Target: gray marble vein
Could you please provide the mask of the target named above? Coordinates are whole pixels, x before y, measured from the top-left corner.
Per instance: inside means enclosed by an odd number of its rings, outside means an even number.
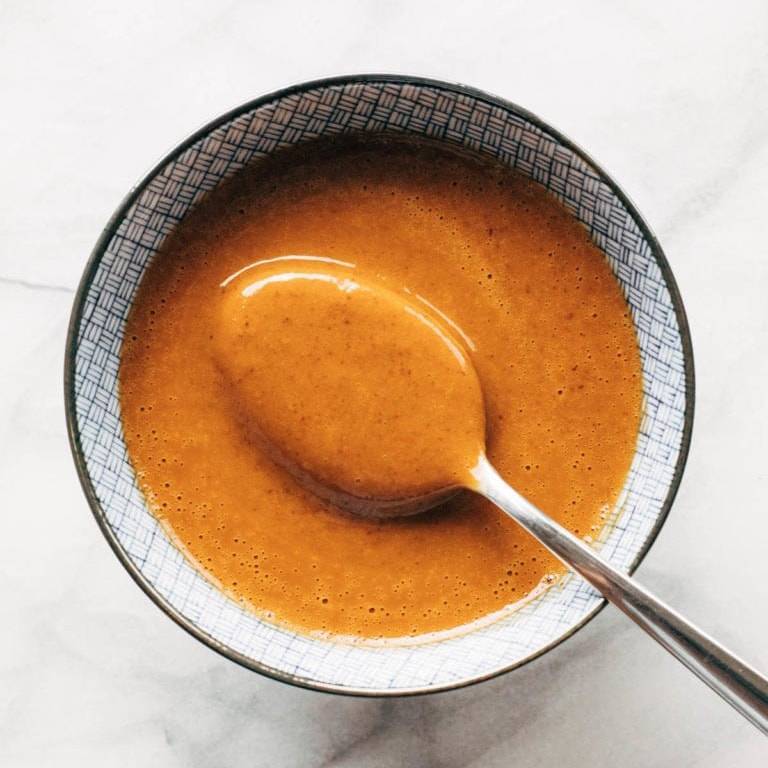
[[[21,279],[0,276],[0,284],[19,287],[29,290],[35,290],[61,292],[71,294],[75,290],[66,286],[34,282]]]
[[[768,422],[768,266],[765,205],[768,186],[768,5],[763,1],[657,3],[638,0],[532,3],[278,2],[57,3],[39,0],[0,6],[0,169],[0,493],[0,593],[4,605],[0,647],[0,765],[4,768],[158,766],[172,768],[408,768],[617,767],[756,768],[768,760],[767,741],[610,608],[560,648],[508,676],[459,691],[422,698],[369,701],[312,693],[262,678],[208,651],[163,616],[141,593],[113,556],[89,514],[69,456],[62,403],[63,351],[72,295],[94,242],[124,193],[158,157],[197,126],[233,105],[291,82],[342,72],[379,71],[413,72],[476,85],[529,107],[569,134],[617,177],[660,235],[686,301],[695,346],[698,387],[694,441],[684,482],[666,527],[638,574],[642,580],[757,665],[768,670],[768,582],[765,439]]]

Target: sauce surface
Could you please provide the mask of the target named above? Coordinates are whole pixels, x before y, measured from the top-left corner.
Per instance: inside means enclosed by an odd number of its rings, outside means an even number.
[[[221,283],[246,280],[250,264],[297,254],[318,254],[353,265],[363,279],[408,297],[430,317],[440,317],[477,371],[484,399],[488,457],[512,485],[578,535],[597,535],[622,486],[634,452],[641,407],[641,376],[638,350],[626,303],[602,253],[572,216],[542,188],[504,168],[431,145],[369,138],[301,147],[267,159],[216,190],[183,221],[146,272],[128,323],[120,372],[122,418],[129,453],[149,505],[191,559],[225,590],[260,614],[296,629],[368,638],[409,636],[452,629],[488,616],[520,600],[562,568],[540,545],[489,503],[466,491],[428,514],[382,521],[345,515],[304,488],[264,450],[244,422],[238,375],[248,364],[243,349],[227,358],[221,344],[233,343],[250,310],[228,304],[232,295]],[[310,445],[323,462],[331,456],[319,441]]]
[[[233,413],[248,437],[303,484],[348,511],[385,516],[387,504],[434,494],[471,483],[470,471],[484,450],[485,426],[482,390],[473,366],[461,344],[426,307],[358,275],[358,271],[331,259],[294,257],[266,260],[238,273],[223,283],[213,345],[215,359],[232,393]]]

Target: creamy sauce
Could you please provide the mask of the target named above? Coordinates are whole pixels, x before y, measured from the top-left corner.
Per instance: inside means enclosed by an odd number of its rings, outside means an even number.
[[[232,394],[233,417],[239,420],[246,434],[296,477],[324,497],[360,512],[376,504],[428,495],[471,482],[470,472],[484,448],[484,408],[480,383],[461,343],[422,305],[362,277],[344,264],[314,257],[266,260],[224,282],[214,334],[214,354]]]
[[[569,213],[539,186],[505,169],[431,146],[368,138],[311,145],[266,160],[212,193],[176,230],[145,275],[129,320],[120,373],[123,425],[131,459],[148,503],[191,558],[228,592],[258,612],[299,630],[384,638],[448,630],[483,618],[530,594],[545,576],[563,571],[551,555],[489,503],[466,492],[427,514],[381,522],[343,514],[302,486],[257,439],[252,424],[284,441],[279,413],[292,406],[286,392],[245,375],[252,365],[274,365],[272,380],[306,377],[307,388],[300,414],[315,421],[297,443],[295,460],[367,495],[386,494],[384,469],[395,467],[415,490],[430,471],[455,476],[480,424],[450,416],[473,388],[469,378],[452,394],[443,378],[418,378],[444,410],[435,432],[423,429],[423,411],[407,408],[406,386],[386,406],[375,440],[356,430],[354,412],[362,402],[351,381],[338,376],[336,396],[322,385],[323,346],[300,345],[283,356],[277,338],[306,340],[307,322],[319,340],[323,327],[297,281],[291,311],[306,327],[286,330],[278,312],[262,312],[242,294],[262,262],[299,254],[321,255],[351,265],[363,284],[379,286],[349,318],[359,350],[371,352],[370,339],[406,340],[397,333],[380,333],[372,319],[391,294],[404,295],[429,318],[437,319],[478,374],[484,402],[488,458],[519,491],[578,535],[598,535],[605,510],[614,505],[634,452],[641,405],[640,359],[627,307],[604,257]],[[348,444],[324,431],[322,413],[353,396],[344,429]],[[248,335],[245,326],[259,316],[270,332]],[[415,449],[397,436],[407,434],[433,450]],[[364,463],[349,461],[356,453],[372,463],[363,476]],[[376,450],[376,442],[396,447],[394,454]],[[269,417],[262,405],[268,400],[278,404]],[[456,430],[463,424],[475,424],[463,435]],[[451,347],[436,345],[438,359]]]

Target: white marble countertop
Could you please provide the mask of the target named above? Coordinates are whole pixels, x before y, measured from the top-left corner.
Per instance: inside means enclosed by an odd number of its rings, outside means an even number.
[[[768,763],[768,741],[610,607],[562,647],[507,677],[454,693],[404,700],[358,700],[307,692],[262,678],[212,653],[170,622],[137,588],[109,550],[81,495],[65,435],[62,388],[64,336],[74,289],[97,234],[131,184],[164,152],[204,121],[245,100],[287,84],[330,74],[388,70],[460,81],[500,94],[538,113],[590,151],[624,185],[657,232],[675,272],[689,313],[696,357],[698,399],[692,451],[677,502],[659,539],[638,573],[643,581],[763,670],[768,669],[768,471],[765,460],[768,419],[768,260],[765,211],[768,168],[768,7],[764,0],[723,2],[487,2],[164,2],[5,2],[0,10],[0,328],[0,496],[3,510],[0,537],[0,766],[193,766],[198,768],[289,766],[508,766],[750,768]]]

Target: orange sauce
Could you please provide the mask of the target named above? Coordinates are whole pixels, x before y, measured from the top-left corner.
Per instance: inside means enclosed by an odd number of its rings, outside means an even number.
[[[444,375],[430,382],[414,356],[424,387],[410,391],[444,404],[435,431],[423,429],[423,409],[408,407],[408,388],[396,387],[377,434],[355,430],[354,382],[337,377],[350,406],[343,439],[322,429],[335,402],[319,375],[323,344],[317,303],[304,328],[283,338],[299,344],[309,328],[318,341],[280,356],[280,316],[240,301],[253,263],[309,253],[352,264],[367,283],[403,296],[441,324],[471,362],[482,388],[488,456],[500,472],[522,493],[577,534],[597,536],[606,510],[616,502],[634,452],[641,407],[640,358],[626,303],[602,253],[572,216],[541,187],[502,167],[428,144],[368,138],[319,143],[287,151],[252,167],[213,192],[180,224],[146,273],[129,319],[120,372],[122,418],[129,453],[149,505],[187,554],[210,578],[257,613],[299,630],[387,638],[448,630],[483,618],[523,598],[561,567],[543,548],[492,505],[467,491],[424,515],[380,521],[343,514],[301,485],[254,436],[253,423],[281,441],[300,438],[295,459],[368,495],[386,494],[384,468],[405,468],[400,481],[415,490],[430,472],[443,483],[458,475],[478,433],[477,417],[456,415],[457,404],[471,402],[471,379],[451,390]],[[268,364],[272,382],[291,376],[306,384],[299,414],[315,420],[308,431],[280,432],[290,387],[254,385],[247,368]],[[377,331],[377,311],[370,302],[349,316],[360,351],[368,339],[391,340],[379,360],[391,360],[392,346],[409,335]],[[298,289],[288,314],[297,319],[314,301]],[[262,334],[245,334],[245,322],[265,322]],[[400,445],[393,455],[379,449]]]
[[[471,472],[484,448],[484,408],[480,382],[464,348],[432,313],[362,275],[362,271],[329,259],[290,257],[259,262],[224,282],[214,334],[213,354],[231,394],[233,418],[239,420],[246,435],[303,484],[346,510],[382,515],[382,505],[422,497],[471,483]]]

